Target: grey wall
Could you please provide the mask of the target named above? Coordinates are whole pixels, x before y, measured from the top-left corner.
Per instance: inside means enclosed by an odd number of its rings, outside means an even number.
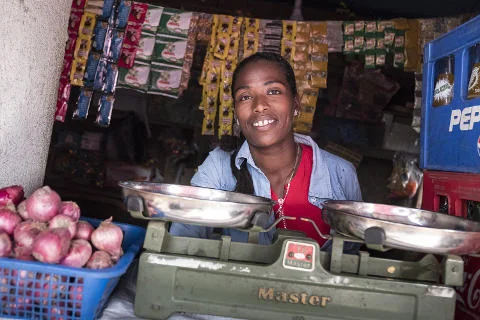
[[[67,26],[71,4],[71,0],[0,0],[0,161],[0,187],[13,184],[22,184],[27,194],[41,186],[43,182],[55,110],[58,81],[62,66],[64,49],[67,38]]]

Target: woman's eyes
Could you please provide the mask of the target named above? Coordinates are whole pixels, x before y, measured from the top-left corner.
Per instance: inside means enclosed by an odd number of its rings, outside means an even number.
[[[267,91],[267,94],[270,95],[277,95],[281,93],[281,91],[277,89],[271,89]]]
[[[239,101],[245,101],[251,98],[251,97],[247,95],[243,95],[239,97]]]
[[[267,95],[277,95],[281,94],[281,90],[277,89],[270,89],[268,90],[267,91]],[[252,99],[252,96],[244,94],[239,96],[238,101],[246,101]]]

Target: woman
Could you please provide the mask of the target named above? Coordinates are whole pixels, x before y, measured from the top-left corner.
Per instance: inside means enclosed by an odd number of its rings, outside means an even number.
[[[300,111],[300,100],[297,92],[293,69],[287,61],[277,54],[269,53],[256,53],[240,62],[233,74],[232,91],[235,118],[246,140],[237,151],[232,154],[217,147],[209,155],[191,180],[191,185],[252,194],[273,199],[278,202],[274,207],[275,216],[271,215],[271,222],[281,216],[303,217],[312,219],[323,233],[329,234],[329,227],[322,221],[321,214],[322,203],[327,199],[346,200],[361,200],[361,194],[355,170],[350,163],[321,149],[310,137],[293,133],[293,121]],[[175,235],[205,238],[215,238],[214,229],[210,228],[174,223],[169,231]],[[284,220],[276,227],[302,231],[308,236],[318,241],[321,246],[326,241],[320,237],[311,224],[298,220]],[[225,229],[220,233],[232,236],[232,241],[248,241],[248,233],[232,229]],[[274,234],[273,230],[267,233],[260,233],[259,244],[270,244]]]

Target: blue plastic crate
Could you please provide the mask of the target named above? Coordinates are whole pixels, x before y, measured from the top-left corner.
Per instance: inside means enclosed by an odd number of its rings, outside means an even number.
[[[480,173],[480,98],[468,99],[467,95],[471,69],[475,52],[472,48],[480,41],[480,15],[426,45],[424,49],[423,84],[421,142],[420,166],[425,169],[473,173]],[[450,55],[454,57],[454,75],[453,98],[448,105],[433,107],[433,97],[438,66],[442,59]]]
[[[113,267],[100,270],[95,270],[84,268],[76,268],[38,262],[24,261],[7,258],[0,258],[0,318],[29,319],[95,319],[99,317],[108,299],[121,277],[127,270],[136,255],[142,247],[145,235],[145,228],[126,224],[116,223],[124,232],[124,239],[122,245],[124,254]],[[98,226],[101,220],[81,217],[94,226]]]

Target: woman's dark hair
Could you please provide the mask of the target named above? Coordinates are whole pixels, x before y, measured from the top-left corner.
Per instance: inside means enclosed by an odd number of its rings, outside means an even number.
[[[297,95],[297,91],[294,72],[289,62],[280,55],[275,53],[263,52],[258,52],[241,61],[237,66],[233,74],[231,90],[233,99],[234,97],[234,89],[239,74],[248,64],[260,61],[265,61],[277,63],[282,70],[284,74],[290,89],[293,95]],[[244,140],[242,135],[239,137],[233,137],[234,141],[233,143],[235,151],[231,156],[231,169],[237,181],[236,187],[234,191],[246,194],[254,194],[254,190],[252,178],[247,167],[247,160],[243,161],[239,169],[238,170],[235,164],[235,159],[239,148]],[[223,149],[230,149],[224,144]]]
[[[284,59],[281,55],[275,53],[267,52],[258,52],[246,58],[239,63],[234,71],[232,78],[232,82],[231,89],[233,99],[234,97],[234,90],[237,79],[240,73],[248,64],[260,61],[265,61],[277,63],[282,70],[284,74],[291,91],[293,95],[297,95],[297,90],[296,86],[295,75],[292,67],[288,61]]]

